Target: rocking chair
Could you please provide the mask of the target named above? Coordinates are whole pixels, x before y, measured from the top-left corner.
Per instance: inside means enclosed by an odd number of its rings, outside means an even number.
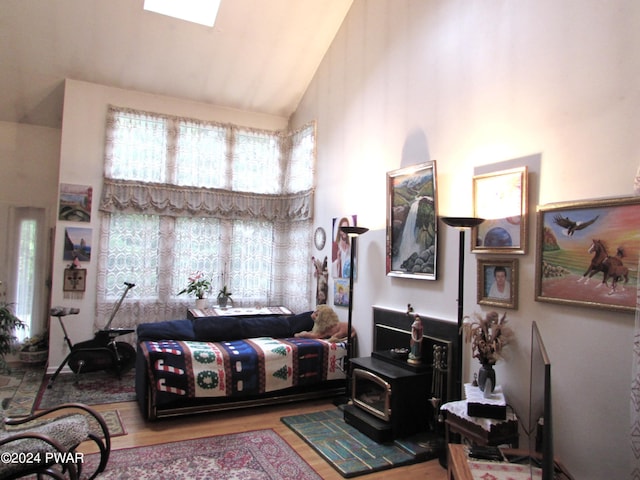
[[[0,464],[0,479],[15,479],[35,474],[39,480],[44,475],[60,480],[68,478],[72,480],[79,479],[82,472],[83,456],[76,452],[76,448],[85,441],[93,441],[100,449],[100,461],[98,466],[88,479],[93,479],[106,468],[111,448],[110,433],[104,420],[100,414],[84,404],[74,403],[66,403],[23,418],[14,419],[4,418],[0,426],[0,450],[2,457]],[[97,434],[91,431],[88,416],[93,417],[98,424],[101,431]]]

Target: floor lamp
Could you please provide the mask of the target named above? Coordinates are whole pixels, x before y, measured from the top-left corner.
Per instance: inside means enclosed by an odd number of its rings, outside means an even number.
[[[350,399],[351,395],[351,384],[350,365],[349,365],[352,354],[352,323],[353,301],[353,287],[355,264],[355,253],[357,241],[357,237],[367,232],[369,228],[353,226],[345,226],[339,228],[351,239],[350,252],[349,295],[348,313],[347,342],[347,348],[345,365],[346,383],[347,381],[346,389],[347,403]]]
[[[463,345],[462,331],[463,319],[464,278],[465,238],[465,230],[480,225],[485,219],[469,217],[442,217],[442,221],[446,224],[459,230],[459,257],[458,280],[458,297],[457,301],[458,305],[457,316],[458,338],[457,347],[457,359],[456,388],[453,394],[454,398],[448,400],[459,400],[462,396],[462,361],[463,355],[462,351]]]

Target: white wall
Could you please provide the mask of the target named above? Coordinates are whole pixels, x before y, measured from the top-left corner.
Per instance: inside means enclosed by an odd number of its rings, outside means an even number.
[[[633,177],[639,162],[640,92],[640,3],[633,0],[519,0],[356,0],[292,120],[293,127],[315,118],[318,123],[318,176],[315,221],[330,233],[332,218],[357,213],[359,224],[372,230],[359,239],[359,273],[355,289],[354,322],[360,333],[360,353],[366,355],[371,348],[371,305],[378,305],[403,310],[411,303],[418,313],[456,321],[458,232],[440,227],[438,281],[427,281],[385,277],[385,172],[431,159],[437,161],[439,210],[441,215],[471,215],[471,188],[474,171],[502,162],[530,164],[529,248],[525,255],[510,256],[520,261],[520,308],[506,312],[518,336],[509,361],[497,364],[498,377],[515,409],[525,418],[527,413],[531,321],[538,321],[553,363],[555,450],[577,479],[627,478],[630,454],[628,438],[634,315],[630,314],[534,302],[535,243],[535,206],[540,204],[633,194]],[[464,313],[487,311],[476,304],[476,255],[466,254]],[[478,366],[465,349],[465,381]],[[322,253],[330,255],[329,245]]]
[[[47,233],[42,238],[49,238],[48,231],[55,226],[57,211],[54,205],[57,194],[57,181],[59,168],[60,142],[61,133],[59,129],[6,122],[0,122],[0,161],[2,181],[0,191],[0,280],[4,283],[0,291],[9,290],[14,286],[8,285],[9,267],[14,259],[8,258],[9,252],[8,237],[13,233],[8,230],[10,207],[36,207],[45,209],[46,215],[45,226]],[[32,320],[33,334],[42,333],[48,323],[48,314]],[[45,249],[44,258],[49,258],[50,245],[46,244],[41,247]],[[48,299],[46,294],[42,301],[42,311],[48,313],[48,305],[43,305]],[[48,265],[42,265],[43,272],[42,279],[50,273]],[[37,290],[46,291],[45,285],[40,285]]]
[[[250,127],[277,130],[287,128],[287,118],[246,112],[173,98],[99,85],[73,80],[66,80],[60,161],[60,173],[59,182],[93,186],[92,218],[90,223],[58,222],[53,253],[53,271],[52,304],[80,308],[80,315],[66,320],[66,325],[73,342],[92,338],[96,298],[95,293],[97,266],[99,222],[98,206],[101,195],[106,117],[108,106],[113,105],[178,116],[236,124]],[[86,227],[92,229],[92,260],[81,265],[87,269],[86,293],[79,299],[65,299],[62,290],[62,280],[64,269],[70,262],[62,259],[65,227]],[[57,322],[52,325],[50,338],[49,371],[54,371],[69,351],[63,340],[62,332]]]

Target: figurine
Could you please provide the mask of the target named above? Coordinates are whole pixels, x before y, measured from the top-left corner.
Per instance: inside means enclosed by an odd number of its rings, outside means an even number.
[[[423,326],[420,318],[417,314],[414,318],[414,321],[411,327],[411,331],[410,352],[408,358],[408,363],[415,364],[421,363],[421,356],[423,333]]]

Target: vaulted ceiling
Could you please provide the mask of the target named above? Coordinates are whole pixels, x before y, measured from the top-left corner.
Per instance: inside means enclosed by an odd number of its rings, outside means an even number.
[[[222,0],[216,24],[211,28],[144,11],[143,0],[0,0],[0,120],[60,128],[65,78],[164,95],[238,109],[287,117],[293,113],[352,4],[352,0]]]

